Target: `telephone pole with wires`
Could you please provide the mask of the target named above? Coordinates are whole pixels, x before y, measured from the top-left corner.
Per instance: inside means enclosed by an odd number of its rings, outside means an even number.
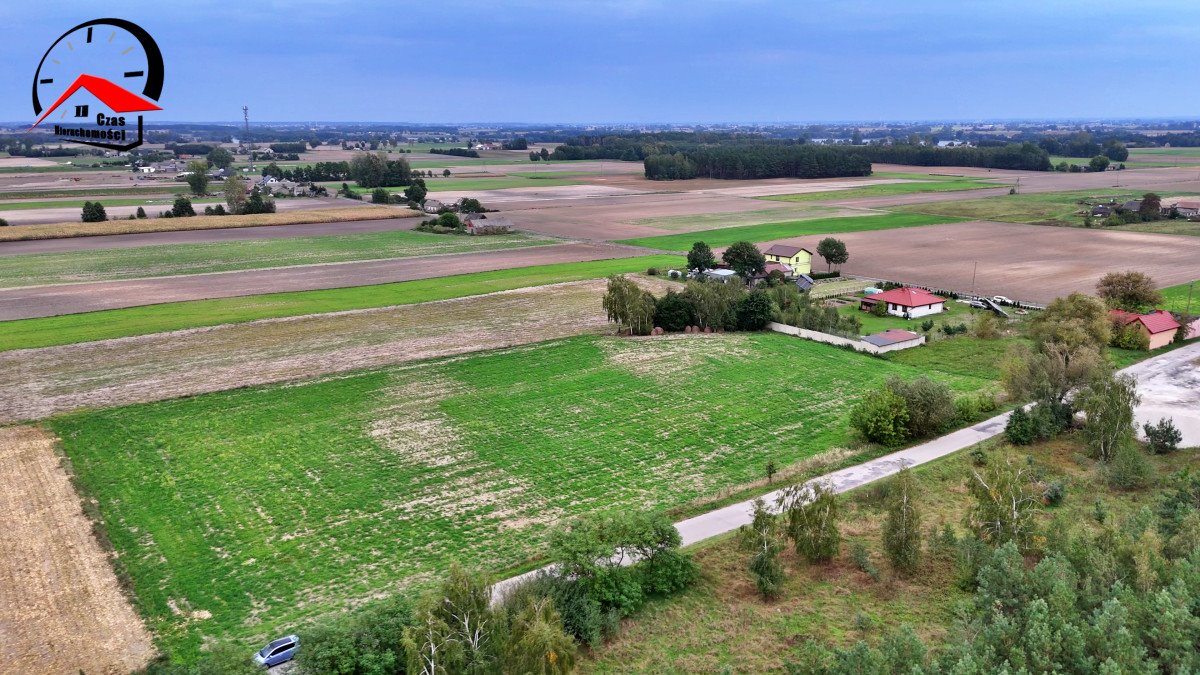
[[[252,145],[250,141],[250,131],[248,117],[248,106],[242,106],[245,128],[245,141],[249,157],[249,167],[251,174],[254,170],[254,155]]]

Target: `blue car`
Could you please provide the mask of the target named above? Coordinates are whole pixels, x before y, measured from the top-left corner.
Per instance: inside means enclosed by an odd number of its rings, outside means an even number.
[[[296,635],[290,635],[271,642],[257,653],[254,658],[255,663],[264,667],[271,667],[292,660],[295,656],[300,644],[300,638]]]

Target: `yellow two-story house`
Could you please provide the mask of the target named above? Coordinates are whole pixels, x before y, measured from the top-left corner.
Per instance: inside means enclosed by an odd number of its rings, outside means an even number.
[[[794,275],[811,274],[811,265],[812,253],[805,248],[783,244],[774,244],[763,253],[768,262],[776,262],[788,265],[792,270]]]

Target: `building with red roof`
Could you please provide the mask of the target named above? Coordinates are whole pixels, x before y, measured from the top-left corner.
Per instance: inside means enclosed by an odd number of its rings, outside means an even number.
[[[945,299],[919,288],[909,287],[902,287],[863,297],[860,303],[860,310],[869,311],[878,303],[885,303],[887,307],[887,313],[894,316],[910,319],[941,313],[945,311]]]
[[[1136,325],[1139,330],[1148,338],[1148,349],[1153,350],[1166,346],[1172,342],[1181,325],[1167,310],[1158,310],[1145,314],[1138,314],[1120,310],[1111,310],[1110,315],[1116,323],[1122,326]]]

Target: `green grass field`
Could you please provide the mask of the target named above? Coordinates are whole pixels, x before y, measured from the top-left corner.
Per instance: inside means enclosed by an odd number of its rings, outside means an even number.
[[[1180,147],[1170,148],[1160,147],[1158,148],[1130,148],[1130,157],[1141,155],[1160,157],[1200,157],[1200,147]]]
[[[1086,200],[1093,204],[1100,200],[1106,201],[1113,197],[1120,200],[1140,197],[1142,193],[1132,190],[1110,189],[1101,188],[1096,190],[1042,193],[1025,193],[1014,195],[1004,195],[979,199],[918,204],[895,207],[899,211],[952,216],[973,220],[990,220],[1006,222],[1065,225],[1082,225],[1082,216],[1075,214],[1087,208],[1079,201]]]
[[[598,278],[614,274],[644,271],[649,267],[667,268],[684,264],[680,257],[671,255],[654,255],[630,258],[544,265],[377,285],[170,303],[50,317],[0,322],[0,351],[51,346],[282,317],[410,304],[463,297],[519,288]]]
[[[1165,301],[1163,308],[1176,312],[1188,312],[1189,296],[1191,301],[1190,308],[1193,314],[1200,314],[1200,278],[1192,284],[1183,284],[1161,289]]]
[[[108,196],[118,196],[132,198],[140,193],[145,193],[152,196],[171,194],[185,194],[190,192],[190,187],[182,183],[177,184],[154,184],[147,186],[132,184],[128,187],[110,188],[83,188],[75,190],[67,189],[62,189],[39,191],[34,190],[0,191],[0,200],[17,199],[40,199]]]
[[[375,233],[148,246],[132,248],[90,250],[64,253],[0,256],[0,288],[47,284],[110,280],[218,272],[313,264],[400,258],[427,255],[510,249],[554,243],[548,239],[519,233],[501,236],[481,237],[446,235],[401,230]]]
[[[669,235],[622,240],[618,243],[672,251],[688,251],[695,241],[703,241],[713,248],[727,246],[737,241],[762,242],[798,236],[879,230],[958,222],[963,219],[957,218],[908,213],[887,213],[889,214],[854,217],[823,218],[732,227]]]
[[[759,199],[774,201],[797,202],[837,200],[934,192],[942,192],[1005,187],[1000,184],[972,178],[944,178],[930,181],[931,176],[925,176],[915,182],[878,184],[868,185],[858,188],[786,195],[776,195],[759,197]]]
[[[54,201],[27,201],[23,202],[7,201],[0,201],[0,211],[58,208],[81,208],[86,200],[79,200],[66,199]],[[170,207],[174,201],[174,197],[153,199],[139,198],[119,198],[109,199],[103,198],[94,200],[103,204],[106,208],[117,206],[143,206]],[[192,204],[204,204],[224,202],[223,198],[211,197],[191,197]]]
[[[377,596],[427,584],[456,560],[497,573],[527,566],[542,553],[548,524],[571,515],[613,508],[669,508],[760,477],[767,459],[786,466],[848,442],[847,406],[890,374],[914,378],[921,370],[793,338],[768,333],[638,340],[583,337],[284,386],[259,387],[55,418],[47,423],[60,436],[84,494],[94,498],[143,612],[163,651],[187,659],[206,637],[237,640],[249,646]],[[987,384],[974,378],[945,377],[956,390],[973,391]]]

